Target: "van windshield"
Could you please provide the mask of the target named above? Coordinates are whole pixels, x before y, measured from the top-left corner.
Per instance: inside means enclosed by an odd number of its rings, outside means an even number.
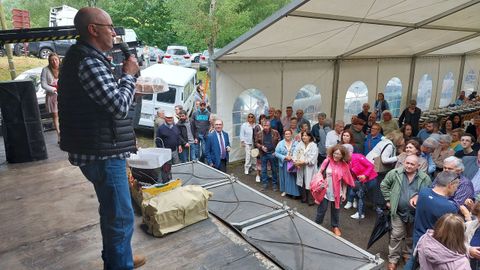
[[[176,88],[172,87],[169,87],[169,91],[161,93],[157,93],[157,101],[160,102],[172,104],[176,103],[175,102],[176,92]]]

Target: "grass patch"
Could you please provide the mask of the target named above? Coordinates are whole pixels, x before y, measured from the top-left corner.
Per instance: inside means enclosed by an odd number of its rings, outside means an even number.
[[[25,71],[33,68],[46,66],[49,62],[45,59],[41,59],[32,57],[26,57],[24,56],[16,57],[14,55],[13,60],[17,76]],[[7,57],[0,57],[0,81],[11,80],[10,71]]]

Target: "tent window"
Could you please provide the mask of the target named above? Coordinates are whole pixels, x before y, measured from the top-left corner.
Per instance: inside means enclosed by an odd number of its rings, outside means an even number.
[[[465,95],[468,97],[473,91],[477,91],[478,87],[477,82],[477,76],[474,70],[470,69],[466,75],[464,80],[463,89],[461,89],[465,91]]]
[[[235,101],[232,113],[233,132],[233,137],[238,139],[240,132],[241,125],[246,122],[248,114],[251,113],[255,114],[258,123],[258,117],[262,114],[268,114],[268,101],[266,97],[261,90],[254,89],[250,89],[242,92],[239,96]]]
[[[402,94],[402,85],[401,81],[398,77],[394,77],[390,79],[386,85],[384,92],[385,100],[388,102],[390,111],[391,111],[394,117],[398,117],[400,113],[400,109]]]
[[[417,97],[417,107],[418,107],[423,111],[428,110],[429,108],[430,103],[432,94],[432,86],[433,84],[431,75],[427,74],[424,74],[421,78],[421,79],[418,86]]]
[[[361,112],[363,103],[368,103],[368,89],[366,85],[363,81],[355,81],[348,89],[346,95],[344,109],[344,123],[351,123],[351,116],[356,115]]]
[[[444,77],[442,86],[440,103],[440,107],[446,107],[451,103],[453,95],[453,91],[455,82],[454,79],[454,75],[452,72],[448,72]]]
[[[317,120],[316,114],[320,111],[321,105],[321,97],[320,90],[315,85],[307,84],[298,91],[292,106],[294,113],[298,109],[302,109],[304,112],[304,117],[312,122],[316,122]]]

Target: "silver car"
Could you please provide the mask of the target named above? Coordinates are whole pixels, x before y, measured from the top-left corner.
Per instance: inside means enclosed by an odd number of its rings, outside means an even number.
[[[209,51],[205,49],[200,57],[200,64],[199,66],[200,70],[204,70],[208,69],[209,65]],[[214,48],[214,53],[218,51],[219,50],[218,48]]]
[[[166,64],[180,66],[190,68],[191,66],[191,57],[186,46],[168,46],[163,58],[163,63]]]

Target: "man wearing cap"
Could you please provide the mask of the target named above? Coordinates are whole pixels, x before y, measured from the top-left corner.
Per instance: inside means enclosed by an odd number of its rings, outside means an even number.
[[[192,125],[194,137],[194,146],[196,153],[196,157],[200,159],[200,161],[205,162],[205,150],[206,138],[209,132],[210,126],[210,112],[206,108],[206,102],[201,100],[200,104],[200,108],[193,113],[192,118]]]
[[[205,153],[205,157],[209,165],[223,172],[226,172],[230,149],[230,145],[228,133],[223,131],[223,120],[217,119],[214,123],[214,131],[209,134],[206,140]]]
[[[449,199],[456,191],[460,183],[460,176],[458,173],[450,171],[444,171],[439,173],[434,182],[435,186],[432,188],[422,188],[410,201],[412,207],[416,208],[415,213],[415,217],[413,237],[413,246],[412,250],[414,250],[418,241],[422,235],[424,235],[428,229],[433,229],[436,222],[440,217],[447,213],[458,213],[459,207],[454,202]],[[414,258],[411,256],[404,268],[405,269],[413,269]]]
[[[360,153],[362,154],[364,153],[364,149],[365,135],[363,132],[363,128],[365,123],[365,121],[357,117],[352,121],[352,124],[350,130],[353,135],[354,149],[356,149],[356,153]]]
[[[179,152],[182,152],[182,149],[180,145],[180,131],[176,125],[174,125],[174,116],[173,112],[165,112],[165,123],[158,128],[157,133],[156,142],[156,146],[160,148],[167,148],[171,149],[172,153],[172,157],[171,161],[174,165],[179,163]]]

